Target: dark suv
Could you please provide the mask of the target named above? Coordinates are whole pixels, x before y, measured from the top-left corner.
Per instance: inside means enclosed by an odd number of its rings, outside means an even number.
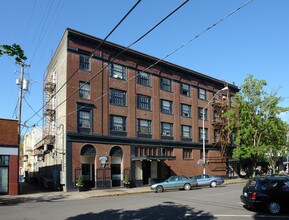
[[[286,207],[289,208],[289,176],[272,176],[268,177],[256,177],[249,180],[243,189],[243,194],[240,196],[241,200],[247,207],[255,209],[258,208],[262,208],[266,210],[272,214],[276,214],[280,213],[280,211],[285,209]]]

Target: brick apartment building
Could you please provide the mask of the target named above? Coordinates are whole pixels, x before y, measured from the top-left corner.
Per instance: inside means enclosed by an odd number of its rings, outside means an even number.
[[[18,120],[10,119],[0,119],[0,194],[18,195],[19,191],[18,183],[19,163],[19,157],[18,152],[19,154],[18,133]]]
[[[67,29],[47,69],[47,75],[44,82],[45,90],[45,127],[42,141],[37,144],[34,154],[38,154],[43,167],[41,176],[53,179],[54,185],[60,182],[64,190],[73,190],[78,177],[81,175],[87,187],[104,187],[123,186],[124,177],[128,175],[133,186],[140,186],[164,179],[171,175],[181,175],[192,176],[203,172],[203,166],[199,164],[202,157],[202,110],[214,97],[214,102],[205,109],[205,122],[206,156],[209,163],[205,166],[208,173],[225,176],[227,167],[226,163],[227,157],[222,154],[218,145],[220,126],[217,126],[217,109],[230,106],[230,100],[239,89],[233,84],[226,85],[222,81],[165,61],[160,62],[151,68],[146,69],[159,59],[130,49],[120,53],[125,47],[108,42],[104,42],[99,48],[95,50],[102,40],[74,30]],[[228,86],[230,90],[215,96],[224,86]]]

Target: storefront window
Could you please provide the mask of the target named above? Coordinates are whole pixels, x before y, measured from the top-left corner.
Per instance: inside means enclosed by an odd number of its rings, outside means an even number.
[[[8,166],[9,164],[9,156],[0,155],[0,165],[4,165],[5,167],[5,165]]]

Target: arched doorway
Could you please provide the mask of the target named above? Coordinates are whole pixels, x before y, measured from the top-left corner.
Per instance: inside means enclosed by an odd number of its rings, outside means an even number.
[[[88,144],[83,146],[80,153],[81,155],[81,163],[82,177],[84,182],[84,186],[89,188],[91,187],[95,187],[95,162],[96,150],[93,145]]]
[[[114,146],[110,151],[111,165],[111,172],[112,186],[121,186],[121,165],[122,161],[123,153],[122,149],[118,146]]]

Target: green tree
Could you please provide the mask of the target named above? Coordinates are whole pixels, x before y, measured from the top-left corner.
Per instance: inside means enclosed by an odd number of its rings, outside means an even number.
[[[15,61],[20,62],[24,62],[27,58],[24,54],[24,52],[21,47],[21,46],[17,44],[12,44],[14,45],[0,45],[0,57],[4,54],[8,55],[9,56],[15,56]]]
[[[237,117],[232,108],[225,116],[228,118],[228,126],[233,133],[236,134],[236,142],[235,140],[236,147],[233,151],[233,158],[240,159],[249,159],[253,164],[254,171],[256,168],[257,161],[263,160],[267,161],[271,164],[275,164],[280,157],[284,156],[283,151],[286,141],[286,134],[288,131],[288,125],[279,118],[279,115],[283,112],[288,111],[288,108],[279,107],[278,105],[282,98],[277,96],[277,92],[276,91],[269,94],[264,91],[264,88],[267,84],[265,80],[258,80],[253,77],[253,75],[249,74],[240,88],[240,90],[236,96],[236,105],[238,110]]]

